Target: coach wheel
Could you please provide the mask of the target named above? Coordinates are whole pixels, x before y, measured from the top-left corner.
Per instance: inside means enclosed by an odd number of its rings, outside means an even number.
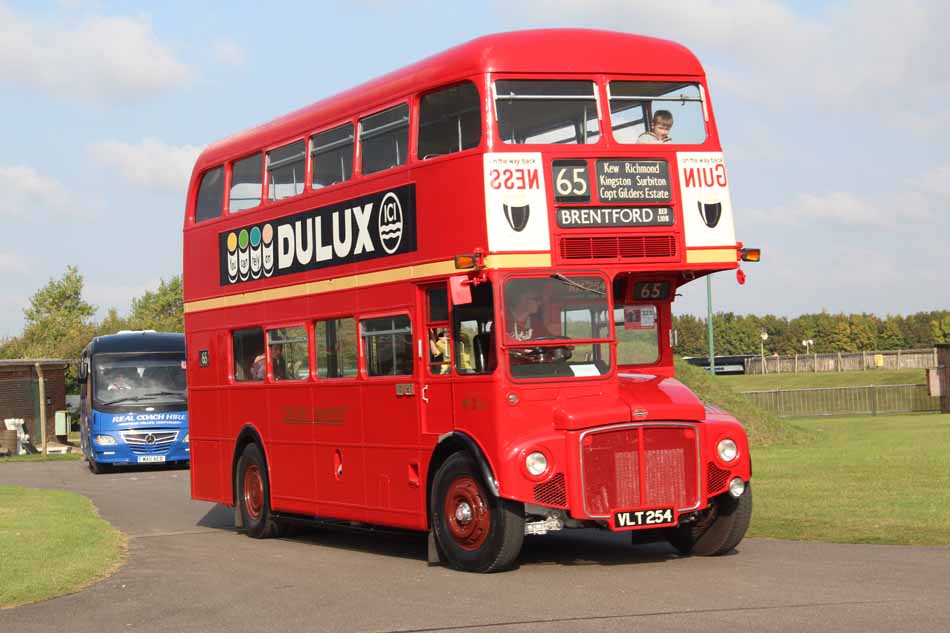
[[[668,537],[669,543],[681,553],[704,556],[718,556],[732,551],[744,537],[751,519],[752,503],[751,483],[747,483],[744,492],[738,499],[727,493],[716,498],[706,514],[695,523],[679,526],[670,530]]]
[[[450,456],[436,472],[430,496],[430,521],[441,551],[451,566],[459,570],[484,573],[502,570],[512,565],[521,550],[524,531],[524,504],[496,497],[489,492],[474,461],[468,454],[459,452]]]
[[[89,468],[92,473],[97,475],[109,472],[112,470],[112,465],[107,463],[101,463],[96,461],[91,457],[87,459],[87,463]]]
[[[265,461],[258,445],[252,443],[245,448],[238,462],[237,471],[237,496],[243,521],[247,534],[254,538],[271,538],[279,535],[279,527],[270,510],[269,486]]]

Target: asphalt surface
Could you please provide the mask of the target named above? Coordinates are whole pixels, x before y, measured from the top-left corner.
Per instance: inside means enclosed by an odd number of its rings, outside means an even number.
[[[501,574],[475,575],[425,565],[425,537],[414,534],[363,534],[320,529],[304,531],[284,540],[255,540],[233,530],[231,509],[190,499],[188,470],[139,470],[92,476],[81,462],[0,464],[0,484],[73,490],[91,498],[104,518],[129,535],[129,561],[117,574],[79,593],[36,604],[0,611],[0,631],[72,633],[130,631],[164,632],[437,631],[492,633],[526,632],[661,631],[837,632],[950,631],[950,548],[828,544],[746,539],[732,555],[716,558],[679,557],[668,545],[631,546],[625,535],[586,531],[569,531],[527,539],[518,569]]]

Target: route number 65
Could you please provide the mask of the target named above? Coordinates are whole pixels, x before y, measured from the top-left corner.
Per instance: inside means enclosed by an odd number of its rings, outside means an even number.
[[[554,178],[557,202],[587,202],[590,198],[590,187],[586,161],[556,161],[553,165]]]

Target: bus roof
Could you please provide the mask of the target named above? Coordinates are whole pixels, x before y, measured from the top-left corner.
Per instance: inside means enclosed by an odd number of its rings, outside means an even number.
[[[86,347],[83,354],[90,355],[104,353],[164,352],[182,352],[186,349],[184,335],[180,333],[157,333],[153,331],[136,331],[95,337]]]
[[[340,122],[360,111],[383,105],[401,95],[432,88],[473,75],[488,72],[519,73],[634,73],[639,75],[700,76],[704,72],[697,58],[685,47],[672,41],[618,32],[583,29],[538,29],[497,34],[480,37],[320,101],[272,121],[212,144],[201,153],[195,167],[196,171],[311,131],[316,127]]]

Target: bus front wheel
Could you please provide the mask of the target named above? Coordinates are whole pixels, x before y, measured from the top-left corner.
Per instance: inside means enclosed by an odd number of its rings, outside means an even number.
[[[107,463],[101,463],[90,457],[86,459],[89,468],[92,473],[97,475],[109,472],[112,470],[112,465]]]
[[[460,452],[450,456],[436,472],[430,497],[430,514],[431,526],[441,551],[452,567],[464,571],[486,573],[503,570],[512,565],[520,552],[524,534],[524,506],[520,503],[496,497],[489,492],[475,462],[468,454]]]
[[[270,510],[269,487],[266,464],[259,445],[253,443],[246,446],[239,459],[236,471],[237,485],[237,500],[247,534],[254,538],[271,538],[279,535],[279,527]]]
[[[747,530],[751,519],[752,501],[751,482],[748,482],[742,496],[735,498],[727,493],[717,498],[705,514],[695,523],[672,528],[667,536],[670,544],[681,553],[704,556],[717,556],[725,554],[733,550],[743,538]]]

